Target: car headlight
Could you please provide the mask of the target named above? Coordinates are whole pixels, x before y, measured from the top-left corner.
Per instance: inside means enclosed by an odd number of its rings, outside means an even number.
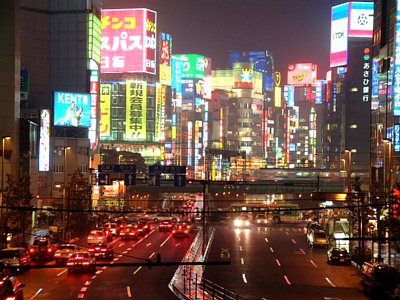
[[[249,226],[250,224],[250,223],[247,219],[245,222],[245,226]]]
[[[242,220],[238,219],[234,220],[234,225],[238,227],[238,226],[242,226]]]

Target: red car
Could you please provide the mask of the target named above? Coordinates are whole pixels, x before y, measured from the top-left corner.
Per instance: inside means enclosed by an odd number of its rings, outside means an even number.
[[[159,232],[164,231],[172,231],[173,227],[173,224],[171,220],[164,220],[159,223]]]

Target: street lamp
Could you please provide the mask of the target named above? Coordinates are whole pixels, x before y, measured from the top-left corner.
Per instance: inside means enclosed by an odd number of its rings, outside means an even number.
[[[65,221],[66,215],[65,211],[67,208],[66,189],[67,171],[67,151],[71,149],[71,147],[65,147],[64,150],[64,175],[63,194],[63,209],[62,216],[63,218],[62,223],[64,238],[66,235],[66,219]]]
[[[4,203],[3,202],[4,196],[3,198],[4,192],[4,173],[5,175],[4,168],[4,164],[5,146],[5,142],[6,140],[10,140],[12,138],[9,136],[3,136],[2,139],[2,169],[1,188],[1,206],[3,206]],[[7,239],[6,232],[2,232],[1,240],[2,244],[1,246],[5,246],[6,240]],[[1,222],[5,222],[3,225],[5,230],[7,223],[3,217],[3,207],[0,208],[0,219],[4,221]]]

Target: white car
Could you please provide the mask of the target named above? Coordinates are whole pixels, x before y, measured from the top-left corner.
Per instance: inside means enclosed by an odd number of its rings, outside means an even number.
[[[72,256],[72,254],[79,250],[79,247],[75,244],[62,244],[55,253],[54,256],[56,263],[66,263],[68,259]]]
[[[237,228],[249,228],[250,224],[249,218],[246,216],[238,216],[240,217],[236,217],[233,222],[234,222],[234,227]]]
[[[88,236],[87,242],[90,246],[92,244],[105,243],[107,242],[107,238],[103,230],[92,230]]]

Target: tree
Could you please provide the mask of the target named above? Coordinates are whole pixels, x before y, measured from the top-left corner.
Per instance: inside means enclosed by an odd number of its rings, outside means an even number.
[[[77,233],[84,228],[88,228],[89,222],[89,216],[88,209],[90,208],[91,194],[91,187],[88,179],[84,177],[82,173],[76,172],[72,176],[70,184],[67,190],[67,207],[68,211],[67,222],[67,229],[71,230],[73,233]]]
[[[7,186],[4,191],[4,203],[7,208],[3,210],[2,219],[2,223],[3,235],[2,246],[6,246],[6,238],[8,233],[13,233],[13,235],[18,235],[22,236],[22,244],[26,245],[25,233],[31,224],[30,213],[31,215],[31,201],[33,197],[30,191],[30,177],[27,173],[18,178],[18,182],[15,181],[12,175],[7,174]]]

